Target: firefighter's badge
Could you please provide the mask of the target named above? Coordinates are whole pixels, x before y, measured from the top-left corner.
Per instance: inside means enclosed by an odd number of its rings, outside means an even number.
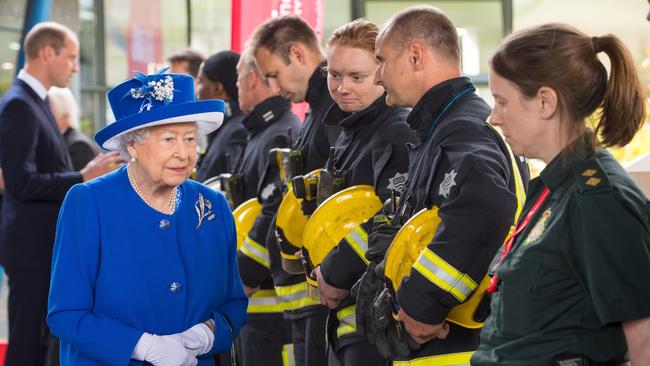
[[[457,174],[453,168],[449,173],[445,173],[445,177],[441,183],[439,187],[439,194],[445,198],[449,196],[451,188],[456,185],[455,178]]]
[[[389,179],[389,183],[387,187],[389,191],[394,190],[400,193],[402,193],[408,178],[408,173],[401,173],[397,172],[394,177],[390,178]]]

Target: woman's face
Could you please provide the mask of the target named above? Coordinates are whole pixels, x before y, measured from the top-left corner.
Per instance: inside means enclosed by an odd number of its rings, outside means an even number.
[[[150,127],[148,136],[143,143],[137,143],[129,147],[129,151],[136,160],[139,167],[148,176],[149,180],[158,185],[177,186],[184,182],[192,174],[197,156],[197,147],[196,142],[197,128],[195,123],[177,123]]]
[[[378,66],[373,53],[364,49],[352,47],[345,45],[334,45],[328,47],[327,53],[328,69],[328,85],[329,91],[332,97],[342,110],[348,112],[358,112],[368,107],[378,98],[383,94],[384,90],[382,86],[375,85],[373,81],[375,72]]]
[[[544,149],[548,138],[556,132],[550,130],[551,125],[540,117],[538,105],[539,101],[535,98],[526,98],[516,86],[490,69],[489,74],[489,87],[496,102],[490,118],[490,122],[501,129],[506,141],[510,146],[515,154],[525,156],[529,158],[540,158]]]

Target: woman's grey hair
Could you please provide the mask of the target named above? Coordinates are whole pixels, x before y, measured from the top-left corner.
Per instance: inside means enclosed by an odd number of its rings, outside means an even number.
[[[77,129],[79,128],[79,107],[72,92],[69,88],[60,88],[53,86],[48,91],[49,100],[51,107],[57,121],[61,118],[67,115],[69,119],[68,122],[70,127]]]
[[[148,138],[149,134],[149,128],[145,127],[143,128],[137,129],[123,134],[117,137],[118,143],[118,150],[122,156],[127,160],[132,159],[128,151],[127,147],[136,144],[141,144]]]

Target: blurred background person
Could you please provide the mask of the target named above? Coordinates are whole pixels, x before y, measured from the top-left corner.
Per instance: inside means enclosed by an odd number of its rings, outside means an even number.
[[[190,48],[187,48],[168,57],[167,60],[169,67],[168,73],[177,73],[189,75],[193,77],[195,81],[195,91],[196,89],[197,77],[201,63],[206,59],[200,52]]]
[[[196,181],[203,182],[222,173],[230,173],[240,159],[247,141],[248,133],[242,122],[245,117],[241,112],[239,108],[238,93],[236,84],[237,78],[236,66],[239,60],[239,54],[231,51],[221,51],[207,58],[199,68],[196,91],[198,100],[221,99],[225,102],[224,122],[220,129],[208,135],[208,143],[205,153],[199,160],[196,170]]]
[[[58,126],[64,138],[72,161],[73,169],[79,171],[99,153],[99,148],[94,142],[79,130],[79,107],[70,89],[68,88],[59,88],[54,86],[49,89],[48,94],[51,109]]]

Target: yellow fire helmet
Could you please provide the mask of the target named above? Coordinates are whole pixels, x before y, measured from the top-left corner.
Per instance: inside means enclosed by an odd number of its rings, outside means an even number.
[[[336,193],[323,202],[311,216],[305,227],[303,238],[303,247],[307,250],[302,253],[307,254],[307,258],[314,267],[318,266],[332,249],[337,246],[340,241],[357,226],[371,218],[382,208],[382,202],[375,193],[374,187],[367,185],[357,185],[345,189]]]
[[[441,220],[438,215],[438,209],[435,207],[421,210],[404,224],[393,240],[386,254],[384,274],[390,281],[395,292],[401,283],[403,278],[409,275],[412,267],[422,251],[433,239]],[[466,328],[474,329],[481,328],[484,324],[474,320],[473,316],[482,298],[489,283],[490,278],[486,275],[472,295],[463,303],[453,308],[448,315],[446,320]]]
[[[276,222],[278,241],[285,241],[294,247],[301,248],[303,244],[303,232],[309,218],[303,214],[301,207],[301,199],[297,199],[291,187],[283,198],[278,210]],[[301,259],[295,256],[295,253],[286,253],[281,250],[281,260],[283,269],[288,273],[297,274],[304,273],[304,269]],[[318,177],[320,174],[320,168],[308,174],[309,177]]]
[[[236,227],[237,239],[237,248],[239,249],[253,225],[257,216],[261,213],[262,205],[258,202],[257,198],[252,198],[239,205],[233,212]]]

